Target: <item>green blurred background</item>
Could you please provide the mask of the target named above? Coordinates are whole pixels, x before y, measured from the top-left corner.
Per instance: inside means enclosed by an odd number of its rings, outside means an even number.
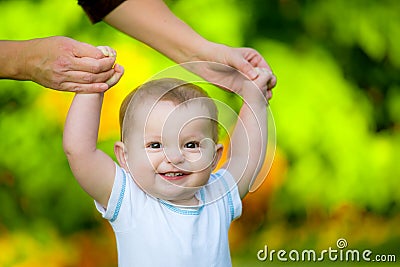
[[[322,265],[315,263],[280,263],[276,260],[259,262],[256,255],[265,245],[274,250],[337,249],[336,240],[346,238],[349,249],[371,249],[374,254],[393,255],[400,261],[400,47],[400,6],[397,0],[342,0],[320,1],[292,0],[177,0],[167,2],[173,11],[207,39],[235,46],[251,46],[260,51],[270,64],[279,80],[270,106],[276,123],[277,149],[274,163],[267,179],[259,189],[245,198],[243,217],[233,223],[230,235],[234,266],[297,266]],[[113,234],[110,227],[95,210],[92,200],[82,191],[72,176],[62,149],[62,128],[72,95],[42,88],[35,83],[0,80],[0,266],[116,266],[116,251]],[[126,72],[120,83],[107,93],[100,132],[100,146],[111,155],[114,141],[118,139],[117,113],[120,103],[129,90],[174,63],[148,47],[120,33],[104,23],[92,25],[75,1],[47,0],[0,0],[0,38],[13,40],[62,35],[95,45],[108,45],[117,50],[119,63],[125,67]],[[350,266],[359,264],[331,261],[329,266]],[[398,265],[394,263],[375,263],[375,265]]]

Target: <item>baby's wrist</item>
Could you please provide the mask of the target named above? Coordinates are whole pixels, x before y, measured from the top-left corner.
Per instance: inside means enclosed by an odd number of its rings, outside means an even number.
[[[249,103],[256,105],[264,105],[264,106],[268,104],[266,98],[264,91],[259,88],[253,83],[250,80],[248,83],[252,83],[250,86],[245,86],[239,93],[243,100]]]
[[[249,97],[243,97],[243,101],[248,105],[252,107],[261,107],[263,108],[267,106],[268,104],[268,102],[264,96],[260,92],[259,94]]]

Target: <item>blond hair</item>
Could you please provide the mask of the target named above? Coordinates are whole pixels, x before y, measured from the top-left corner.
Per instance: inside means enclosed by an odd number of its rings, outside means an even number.
[[[156,101],[170,101],[176,105],[188,103],[189,100],[198,99],[204,99],[210,101],[202,101],[208,109],[212,126],[212,137],[214,142],[218,143],[218,111],[214,102],[202,88],[192,83],[185,82],[185,81],[173,78],[163,78],[161,79],[153,80],[145,83],[134,89],[126,96],[121,105],[119,115],[119,119],[121,135],[121,141],[125,135],[128,129],[126,129],[126,118],[134,115],[135,107],[136,106],[144,103],[143,99],[153,99]]]

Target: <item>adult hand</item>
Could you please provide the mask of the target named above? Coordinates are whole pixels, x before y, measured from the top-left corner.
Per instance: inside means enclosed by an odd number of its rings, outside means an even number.
[[[257,78],[259,74],[256,70],[256,68],[267,70],[272,73],[272,70],[263,57],[255,50],[251,48],[234,48],[220,44],[212,43],[195,58],[201,62],[194,64],[188,64],[188,69],[192,71],[206,80],[215,84],[227,90],[232,91],[237,93],[243,86],[243,83],[248,79],[253,80]],[[267,80],[268,91],[266,95],[269,100],[272,96],[272,90],[276,85],[277,80],[274,75],[270,75],[268,81]]]
[[[86,93],[103,92],[118,82],[123,73],[123,68],[117,64],[113,69],[115,61],[115,57],[106,56],[96,47],[65,37],[58,36],[26,41],[26,46],[23,50],[21,56],[25,67],[24,72],[26,77],[21,78],[31,80],[46,87],[58,90]]]
[[[263,58],[256,50],[249,48],[234,48],[224,45],[208,41],[196,32],[188,25],[173,14],[163,0],[137,0],[135,1],[124,1],[104,18],[106,22],[130,36],[148,45],[171,59],[179,64],[188,62],[199,61],[204,61],[207,63],[184,64],[183,66],[210,82],[218,84],[228,90],[236,92],[243,87],[243,83],[247,77],[252,80],[256,79],[258,75],[254,68],[271,69]],[[86,5],[86,11],[94,16],[96,12],[101,10],[99,2],[94,1]],[[276,77],[272,75],[268,82],[268,87],[270,91],[276,84]],[[226,65],[232,67],[227,69]],[[245,74],[240,74],[237,70]],[[209,64],[207,62],[215,62]]]

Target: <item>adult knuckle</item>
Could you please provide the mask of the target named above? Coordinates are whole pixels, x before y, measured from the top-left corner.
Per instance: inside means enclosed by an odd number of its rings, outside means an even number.
[[[59,82],[58,87],[57,89],[61,91],[72,91],[72,89],[65,83],[60,83]]]
[[[86,73],[82,76],[82,80],[87,83],[93,83],[95,81],[95,77],[94,74],[90,73]]]
[[[101,67],[100,63],[96,62],[95,61],[91,67],[91,72],[93,73],[97,73],[101,72]]]
[[[69,87],[71,88],[70,89],[69,91],[77,93],[82,92],[82,88],[78,85],[73,85]]]
[[[59,56],[56,61],[56,68],[58,68],[62,70],[69,70],[71,67],[72,63],[70,59],[68,57],[64,56]]]
[[[59,72],[54,72],[51,78],[50,83],[52,88],[62,90],[62,89],[64,85],[65,79],[66,81],[65,75]]]
[[[72,39],[63,36],[59,36],[58,40],[59,48],[62,50],[68,51],[72,51],[74,47],[73,44]]]

